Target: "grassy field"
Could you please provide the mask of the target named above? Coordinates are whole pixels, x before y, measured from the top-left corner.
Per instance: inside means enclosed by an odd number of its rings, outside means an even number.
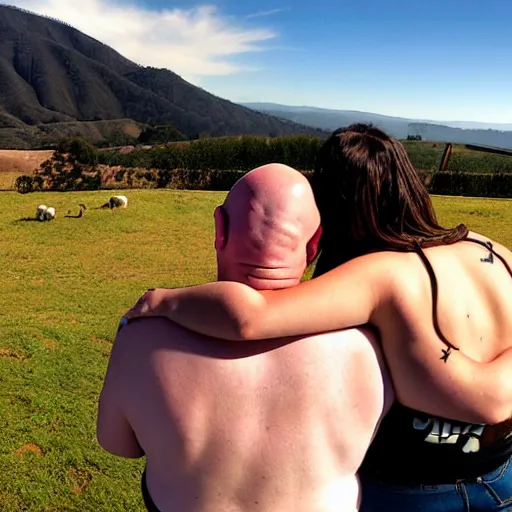
[[[95,417],[97,400],[119,318],[148,287],[193,285],[215,278],[212,211],[224,198],[224,193],[159,191],[129,191],[129,209],[114,213],[90,208],[101,205],[109,196],[109,192],[25,194],[0,193],[0,273],[0,432],[0,511],[143,511],[139,488],[139,480],[143,462],[122,460],[104,453],[97,444],[95,437]],[[434,197],[441,221],[449,226],[464,221],[474,230],[479,230],[512,248],[512,201]],[[32,217],[39,203],[57,207],[58,217],[51,224],[19,219]],[[84,219],[63,218],[69,208],[76,215],[80,201],[90,207]]]
[[[453,144],[451,157],[447,169],[449,171],[481,173],[512,172],[512,156],[506,156],[478,151],[469,149],[464,145],[460,144]],[[437,171],[440,165],[444,151],[446,143],[441,142],[419,141],[402,141],[414,166],[419,169]]]

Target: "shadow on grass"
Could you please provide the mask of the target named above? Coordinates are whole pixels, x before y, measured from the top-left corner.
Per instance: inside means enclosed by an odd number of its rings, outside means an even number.
[[[13,222],[16,222],[14,223],[23,222],[41,222],[43,221],[39,221],[39,219],[31,217],[26,217],[19,219]]]

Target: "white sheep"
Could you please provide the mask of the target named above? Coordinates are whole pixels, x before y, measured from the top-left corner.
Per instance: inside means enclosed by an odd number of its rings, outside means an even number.
[[[48,207],[44,213],[44,220],[48,220],[46,221],[53,220],[55,217],[56,213],[55,208],[51,207]]]
[[[36,218],[41,221],[44,220],[44,213],[47,209],[48,207],[45,205],[39,205],[37,208],[36,214]]]
[[[114,196],[109,199],[110,207],[113,208],[115,207],[120,208],[126,208],[128,204],[128,200],[126,196]]]
[[[36,213],[38,221],[48,221],[54,219],[56,214],[55,208],[51,207],[47,207],[46,205],[39,205],[37,209],[37,213]]]
[[[116,208],[127,208],[128,200],[126,196],[112,196],[107,203],[103,204],[101,208],[104,209],[108,208],[112,210],[112,211]]]

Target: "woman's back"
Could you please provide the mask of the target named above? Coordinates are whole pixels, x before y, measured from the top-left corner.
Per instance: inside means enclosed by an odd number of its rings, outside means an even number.
[[[381,253],[383,264],[388,266],[394,259],[394,267],[401,269],[389,281],[390,292],[385,295],[392,299],[376,314],[382,341],[395,386],[397,401],[383,422],[365,460],[362,473],[391,483],[436,484],[456,479],[476,477],[505,462],[512,452],[512,420],[493,426],[451,420],[449,405],[461,392],[460,381],[466,382],[468,386],[473,382],[478,393],[479,377],[457,366],[455,356],[457,349],[479,362],[490,362],[512,345],[512,274],[496,255],[491,253],[490,247],[512,268],[512,253],[504,247],[476,233],[470,233],[467,240],[452,245],[435,247],[415,253]],[[434,298],[437,292],[438,301],[434,313]],[[488,249],[477,242],[492,244]],[[434,327],[437,320],[439,332]]]
[[[408,407],[434,412],[436,399],[440,404],[440,416],[449,412],[441,404],[446,402],[447,391],[453,398],[460,392],[459,379],[472,380],[473,374],[453,378],[454,362],[453,355],[457,349],[476,361],[487,363],[512,346],[512,278],[509,270],[489,249],[469,239],[492,244],[492,249],[504,258],[507,264],[512,268],[512,254],[508,249],[481,235],[470,233],[467,240],[453,244],[434,247],[415,253],[381,253],[383,269],[392,265],[397,270],[391,274],[387,285],[390,289],[383,294],[388,298],[375,313],[375,320],[380,332],[383,346],[393,378],[399,402]],[[426,394],[425,389],[429,383],[433,384]],[[434,309],[436,294],[437,303]]]
[[[452,245],[435,247],[422,251],[432,268],[438,287],[438,301],[436,311],[440,329],[447,339],[475,360],[486,362],[491,360],[512,344],[512,276],[506,267],[489,249],[478,244],[472,240],[493,244],[491,248],[504,258],[508,265],[512,268],[512,254],[509,250],[486,237],[475,233],[470,233],[467,240]],[[426,266],[416,253],[407,253],[406,258],[418,278],[418,288],[414,291],[408,284],[410,277],[408,273],[397,274],[398,294],[403,290],[406,303],[411,304],[417,299],[424,309],[433,299],[433,287]],[[427,330],[434,320],[424,310],[411,312],[417,323],[425,323]],[[406,285],[405,289],[400,286]]]

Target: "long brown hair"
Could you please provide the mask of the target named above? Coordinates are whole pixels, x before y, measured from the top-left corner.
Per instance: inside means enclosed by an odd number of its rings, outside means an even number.
[[[437,221],[432,202],[427,190],[411,162],[403,144],[371,125],[365,124],[355,124],[335,131],[320,149],[313,178],[313,188],[322,219],[323,233],[321,244],[321,253],[314,275],[319,275],[357,256],[381,250],[413,251],[417,243],[423,247],[454,243],[466,237],[468,230],[463,223],[452,229],[443,228]]]

